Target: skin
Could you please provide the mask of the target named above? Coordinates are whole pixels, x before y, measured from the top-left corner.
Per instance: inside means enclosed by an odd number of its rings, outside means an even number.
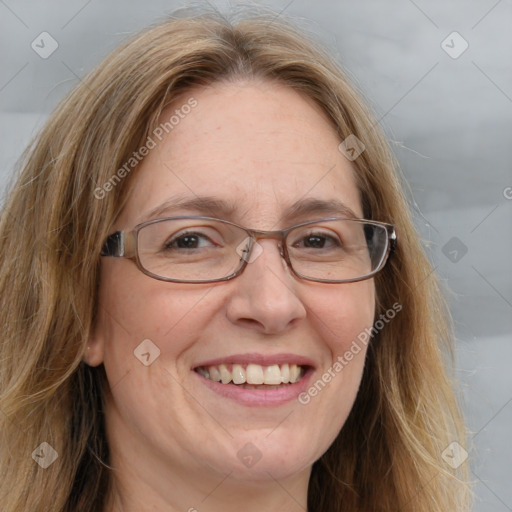
[[[364,367],[365,348],[306,406],[295,400],[275,407],[250,407],[221,396],[207,388],[192,368],[204,360],[250,352],[263,354],[290,353],[310,357],[315,366],[312,384],[343,354],[361,331],[373,325],[375,298],[374,280],[347,284],[315,283],[295,278],[281,257],[275,239],[260,240],[264,252],[235,279],[223,283],[193,285],[163,282],[144,275],[130,259],[103,258],[99,298],[99,316],[92,333],[86,360],[92,366],[104,363],[110,387],[106,397],[106,422],[115,479],[106,512],[184,511],[232,511],[236,510],[306,511],[308,481],[313,463],[325,452],[340,431],[353,405]],[[245,226],[263,230],[280,229],[302,221],[331,216],[323,212],[285,220],[286,208],[297,200],[309,198],[342,200],[361,219],[362,209],[350,162],[338,150],[339,139],[325,114],[311,100],[285,86],[271,82],[239,82],[189,90],[161,115],[165,120],[192,95],[199,103],[149,154],[137,169],[126,206],[113,229],[132,229],[150,211],[174,195],[211,195],[234,203],[235,209],[227,219]],[[159,358],[146,367],[132,353],[143,339],[150,339],[161,351]],[[247,442],[256,446],[262,458],[252,467],[246,467],[236,454]],[[181,209],[162,215],[201,215],[205,212]]]

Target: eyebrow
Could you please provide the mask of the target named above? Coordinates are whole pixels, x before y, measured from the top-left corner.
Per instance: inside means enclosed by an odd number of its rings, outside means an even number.
[[[225,219],[231,219],[234,213],[239,209],[235,203],[211,196],[197,196],[193,197],[179,196],[173,196],[147,213],[142,218],[141,223],[168,215],[179,210],[188,210],[193,211],[202,215]],[[358,218],[352,209],[341,201],[336,199],[325,200],[314,198],[305,198],[298,200],[287,208],[281,218],[282,220],[287,221],[300,217],[315,215],[340,216],[353,219]]]

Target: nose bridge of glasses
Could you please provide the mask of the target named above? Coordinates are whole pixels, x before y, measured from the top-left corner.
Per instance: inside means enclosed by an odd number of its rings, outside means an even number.
[[[253,240],[257,242],[264,239],[272,239],[277,241],[281,257],[285,257],[285,254],[283,250],[285,234],[285,230],[269,230],[271,231],[249,229],[251,230],[247,230]]]
[[[269,231],[261,230],[247,229],[247,231],[251,236],[253,238],[257,240],[268,238],[272,239],[281,240],[283,239],[284,231],[282,230],[273,230]]]

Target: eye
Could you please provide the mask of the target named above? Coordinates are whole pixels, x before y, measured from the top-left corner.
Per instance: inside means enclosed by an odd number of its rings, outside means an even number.
[[[176,249],[180,250],[195,249],[200,249],[218,246],[207,234],[196,231],[192,231],[190,230],[171,237],[164,243],[164,250],[169,250]]]
[[[338,248],[343,245],[339,237],[333,232],[325,232],[313,231],[309,233],[301,235],[299,240],[298,240],[291,245],[296,248],[315,249],[321,249]]]

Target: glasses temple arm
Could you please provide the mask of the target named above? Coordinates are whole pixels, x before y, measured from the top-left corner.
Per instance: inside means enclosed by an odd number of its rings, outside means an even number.
[[[101,252],[101,256],[114,257],[125,257],[125,232],[121,231],[118,231],[108,236],[104,244]]]
[[[390,255],[393,253],[396,247],[397,243],[397,237],[395,229],[392,225],[388,229],[388,235],[390,247]]]

